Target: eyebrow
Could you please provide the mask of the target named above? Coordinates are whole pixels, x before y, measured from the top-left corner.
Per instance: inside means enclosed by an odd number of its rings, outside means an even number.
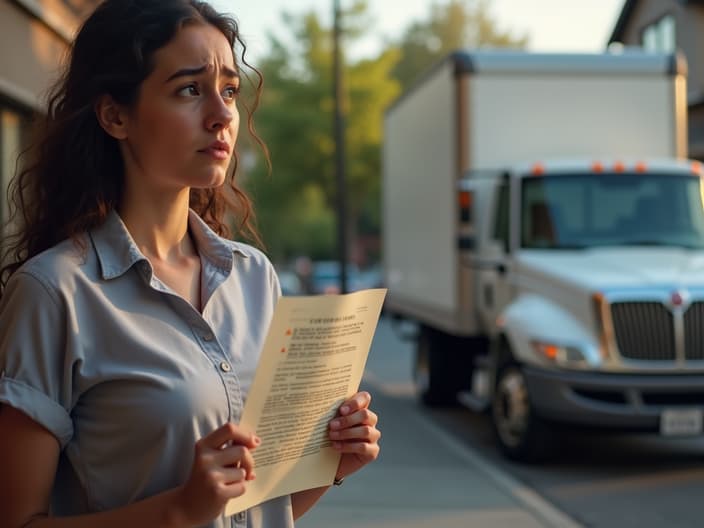
[[[196,68],[186,68],[179,70],[170,76],[165,82],[166,83],[170,82],[175,79],[183,77],[188,77],[201,75],[207,71],[207,66],[206,65]],[[240,76],[238,72],[227,67],[223,67],[222,71],[225,76],[232,79],[239,79]]]

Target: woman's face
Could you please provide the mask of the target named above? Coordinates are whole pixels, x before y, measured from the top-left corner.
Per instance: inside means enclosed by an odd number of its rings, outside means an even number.
[[[225,36],[216,28],[210,25],[192,24],[181,29],[171,41],[154,54],[155,69],[142,83],[136,105],[127,112],[126,138],[120,143],[126,162],[128,183],[148,186],[157,191],[181,190],[186,187],[207,188],[223,184],[235,145],[239,123],[236,99],[240,82],[231,48]]]

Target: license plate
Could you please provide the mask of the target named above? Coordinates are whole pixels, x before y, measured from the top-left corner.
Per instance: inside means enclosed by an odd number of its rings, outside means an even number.
[[[662,412],[660,420],[660,434],[664,436],[683,436],[698,435],[703,432],[704,426],[703,412],[699,409],[667,409]]]

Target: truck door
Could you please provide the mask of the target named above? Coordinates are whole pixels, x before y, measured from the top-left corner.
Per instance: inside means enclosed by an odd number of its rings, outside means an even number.
[[[482,236],[483,242],[480,246],[476,265],[477,269],[477,304],[480,318],[483,325],[489,335],[493,335],[496,328],[496,320],[503,309],[510,301],[512,296],[512,287],[510,279],[512,262],[510,244],[510,223],[512,219],[510,209],[510,187],[508,178],[502,178],[494,188],[494,192],[488,198],[492,204],[487,209],[486,222]]]

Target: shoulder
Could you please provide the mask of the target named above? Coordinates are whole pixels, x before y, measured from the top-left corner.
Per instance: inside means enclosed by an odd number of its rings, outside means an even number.
[[[62,243],[31,258],[11,275],[0,299],[0,344],[5,350],[10,349],[22,351],[28,346],[36,346],[40,340],[59,340],[75,290],[76,279],[82,260],[79,247],[69,243]]]
[[[92,253],[89,236],[82,236],[77,240],[66,240],[34,256],[24,263],[13,275],[10,280],[14,282],[22,283],[25,287],[32,287],[27,285],[33,283],[39,283],[51,296],[56,296],[58,292],[68,285],[75,283],[77,276],[86,274],[86,267],[91,259]]]
[[[275,273],[273,265],[265,253],[261,250],[255,247],[245,243],[221,238],[222,242],[228,246],[232,252],[235,263],[235,266],[245,266],[252,269],[257,269],[268,272]]]
[[[262,286],[274,291],[277,296],[281,293],[278,278],[274,267],[270,260],[263,251],[248,244],[231,240],[223,239],[223,241],[232,250],[233,256],[233,269],[234,273],[247,280],[262,284]]]
[[[245,258],[252,259],[254,265],[265,267],[272,267],[272,264],[264,252],[257,248],[248,244],[232,240],[222,239],[232,250],[237,255],[239,255]]]

